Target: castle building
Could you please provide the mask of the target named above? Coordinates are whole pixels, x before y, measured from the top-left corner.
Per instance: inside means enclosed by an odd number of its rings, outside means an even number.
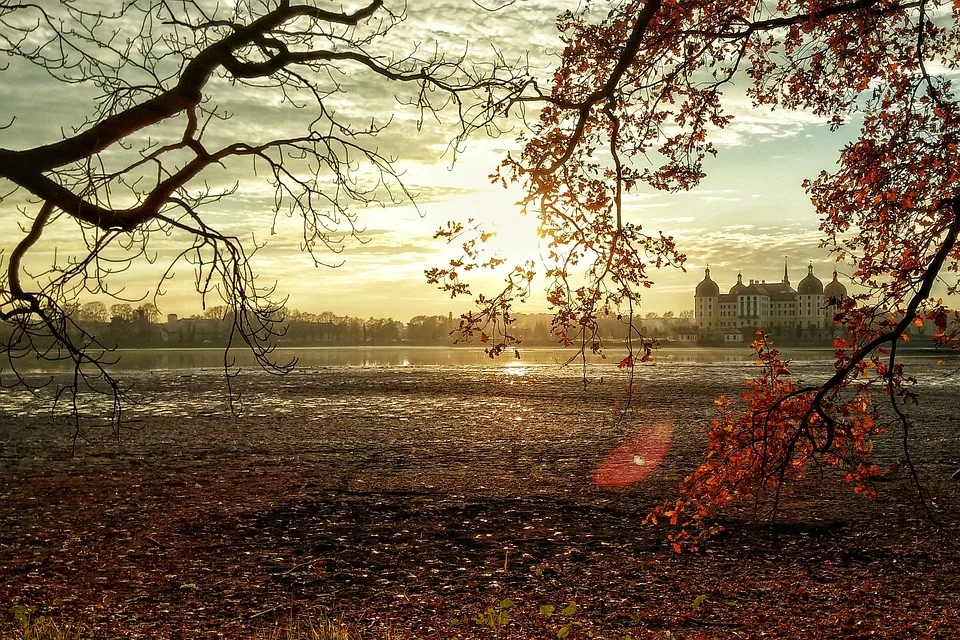
[[[709,267],[705,271],[705,276],[695,289],[695,316],[698,333],[698,342],[705,344],[726,344],[752,341],[755,332],[759,329],[767,330],[776,338],[789,340],[826,340],[833,335],[833,318],[837,306],[847,295],[846,288],[838,280],[837,271],[833,272],[833,280],[824,287],[822,281],[814,275],[814,267],[810,263],[807,275],[798,284],[796,290],[791,286],[786,263],[782,281],[768,283],[764,280],[751,280],[745,285],[739,273],[735,285],[725,294],[721,294],[719,285],[711,279]]]

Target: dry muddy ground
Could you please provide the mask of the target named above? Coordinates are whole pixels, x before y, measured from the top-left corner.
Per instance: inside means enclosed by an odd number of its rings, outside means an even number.
[[[696,465],[703,442],[699,427],[717,393],[735,392],[743,373],[738,364],[650,371],[641,383],[641,418],[616,422],[610,409],[620,382],[596,384],[581,392],[574,377],[534,368],[514,372],[420,368],[306,370],[281,380],[253,375],[244,380],[244,413],[236,419],[225,410],[217,372],[158,372],[137,380],[153,402],[133,412],[119,442],[91,428],[73,450],[69,425],[41,410],[46,401],[5,393],[0,405],[0,607],[22,604],[93,629],[96,637],[249,638],[288,618],[324,610],[349,621],[362,638],[556,638],[565,627],[573,638],[960,638],[960,491],[949,475],[960,465],[957,388],[933,385],[923,390],[915,455],[940,519],[931,523],[917,507],[916,493],[902,473],[881,484],[876,501],[856,498],[839,477],[812,478],[793,488],[778,528],[755,524],[749,507],[723,515],[727,531],[698,553],[673,554],[661,528],[640,524],[649,507],[674,493],[677,482]],[[594,486],[590,479],[605,453],[652,422],[673,424],[671,448],[658,470],[642,482],[618,491]],[[882,463],[897,459],[891,444],[877,443]],[[90,406],[84,424],[96,424],[98,407]],[[499,619],[494,608],[507,598],[508,615]]]

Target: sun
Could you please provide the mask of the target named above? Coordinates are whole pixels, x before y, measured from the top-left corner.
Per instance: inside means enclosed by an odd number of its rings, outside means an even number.
[[[454,204],[457,212],[455,219],[465,224],[470,219],[485,239],[483,249],[486,254],[496,256],[504,260],[507,265],[515,265],[527,260],[538,261],[541,251],[541,239],[538,232],[538,222],[535,216],[523,214],[517,204],[518,195],[514,190],[490,189],[458,197]]]

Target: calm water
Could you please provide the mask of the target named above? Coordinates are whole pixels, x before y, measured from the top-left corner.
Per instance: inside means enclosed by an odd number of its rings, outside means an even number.
[[[334,367],[445,366],[486,366],[497,368],[515,366],[517,359],[508,353],[492,361],[479,347],[318,347],[314,348],[281,349],[276,352],[276,361],[285,362],[295,359],[302,368]],[[222,349],[126,349],[115,352],[119,359],[115,369],[123,371],[147,371],[222,368],[224,355]],[[754,355],[750,348],[726,349],[673,348],[656,351],[655,358],[658,363],[748,363],[753,361]],[[521,362],[525,364],[564,364],[573,356],[570,351],[553,348],[521,349]],[[787,350],[785,356],[792,360],[806,362],[829,361],[833,353],[827,349]],[[69,371],[65,364],[25,360],[18,361],[18,369],[27,372]],[[590,365],[616,363],[622,356],[619,349],[610,349],[608,360],[592,355],[587,358]],[[256,366],[252,357],[242,349],[236,349],[230,354],[242,367]],[[0,359],[1,371],[9,371],[9,364]]]
[[[479,347],[317,347],[277,350],[276,357],[277,362],[288,362],[294,358],[302,368],[339,367],[432,366],[485,366],[502,367],[513,366],[517,360],[511,354],[492,360]],[[126,349],[115,352],[120,357],[116,369],[126,371],[144,371],[223,368],[223,349],[199,349]],[[666,362],[744,362],[752,359],[751,350],[746,349],[672,349],[659,351],[656,360]],[[554,348],[522,349],[522,362],[533,364],[563,364],[571,358],[571,352]],[[69,367],[64,364],[24,359],[18,362],[18,370],[29,372],[68,371]],[[812,360],[829,358],[830,352],[823,350],[810,350],[793,354],[797,359]],[[242,349],[237,349],[231,354],[241,366],[256,366],[252,357]],[[591,355],[588,361],[593,364],[601,364],[607,361]],[[615,362],[621,357],[618,351],[611,350],[610,358]],[[3,365],[1,371],[9,371],[9,363],[0,360]]]
[[[249,355],[238,349],[233,356],[241,372],[236,388],[257,398],[257,405],[283,412],[305,411],[318,404],[327,405],[329,399],[303,388],[304,381],[320,390],[330,385],[340,388],[355,382],[360,396],[375,388],[390,388],[398,380],[413,380],[442,397],[448,384],[502,386],[559,384],[565,394],[584,388],[583,379],[589,381],[584,392],[589,396],[618,397],[626,376],[616,365],[620,355],[612,352],[608,360],[589,355],[586,366],[578,360],[570,362],[570,352],[558,349],[525,349],[520,359],[506,355],[492,360],[477,348],[399,347],[357,348],[308,348],[277,351],[277,362],[297,361],[296,369],[289,376],[279,377],[262,372]],[[224,406],[223,351],[218,349],[147,349],[118,351],[119,361],[113,369],[120,380],[130,384],[132,393],[144,403],[137,411],[163,415],[200,411],[208,413]],[[695,394],[711,399],[718,393],[736,393],[756,371],[752,351],[745,349],[669,349],[656,352],[655,362],[636,367],[635,383],[659,399]],[[23,416],[49,405],[56,384],[66,381],[69,369],[59,363],[20,361],[18,368],[32,383],[52,382],[35,397],[17,388],[6,388],[15,381],[8,365],[0,369],[0,410]],[[958,362],[933,355],[916,354],[903,359],[924,389],[959,387]],[[827,378],[832,371],[831,352],[826,350],[786,351],[794,376],[812,383]],[[283,398],[292,386],[302,395],[293,406]],[[186,380],[204,387],[203,393],[184,393]],[[107,406],[93,397],[84,399],[93,412]]]

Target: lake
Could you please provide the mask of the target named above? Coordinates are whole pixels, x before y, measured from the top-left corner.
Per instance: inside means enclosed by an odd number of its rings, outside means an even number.
[[[107,421],[108,399],[89,395],[80,398],[83,439],[77,441],[79,453],[97,458],[104,465],[125,465],[137,460],[249,459],[252,464],[293,465],[318,472],[329,484],[347,489],[371,485],[401,490],[456,490],[502,494],[590,491],[597,464],[620,443],[649,431],[668,429],[671,440],[659,474],[671,482],[687,474],[702,453],[702,429],[714,415],[713,402],[718,394],[737,396],[755,371],[749,350],[679,349],[659,352],[656,363],[636,368],[633,413],[623,419],[615,415],[614,404],[624,399],[625,374],[611,361],[595,359],[586,366],[561,366],[567,356],[558,349],[527,349],[520,360],[508,356],[492,361],[478,349],[398,348],[296,349],[278,355],[297,357],[300,366],[285,378],[270,375],[245,363],[233,386],[239,396],[237,417],[230,414],[220,350],[133,350],[121,352],[120,376],[140,402],[124,411],[126,423],[119,441],[112,439]],[[0,458],[11,464],[28,458],[65,456],[72,450],[74,429],[64,404],[51,414],[52,385],[35,396],[18,389],[0,388]],[[960,450],[952,420],[960,411],[956,364],[924,356],[908,356],[905,361],[918,379],[922,405],[916,409],[921,462],[946,473],[960,466]],[[794,352],[793,376],[811,383],[826,380],[833,368],[827,351]],[[880,454],[896,457],[896,433],[889,447],[879,446]],[[31,372],[33,381],[45,380],[43,373]]]
[[[398,346],[394,347],[313,347],[282,349],[276,350],[276,361],[286,362],[295,359],[304,368],[329,367],[436,366],[511,366],[518,360],[510,353],[492,361],[480,347],[465,346],[453,347],[425,347]],[[122,349],[115,352],[121,357],[116,369],[126,371],[150,371],[170,369],[198,369],[223,367],[223,350],[218,348],[197,348],[193,349]],[[694,363],[751,362],[754,358],[752,349],[745,347],[739,349],[677,348],[657,350],[655,360],[664,363]],[[521,362],[533,364],[563,364],[573,355],[571,351],[557,348],[522,348]],[[786,352],[789,359],[801,361],[827,361],[833,356],[829,349],[798,349]],[[18,364],[19,369],[30,372],[51,371],[69,371],[69,365],[23,359]],[[256,366],[252,357],[246,350],[237,348],[231,353],[241,366]],[[609,349],[609,358],[615,364],[622,356],[620,349]],[[605,364],[609,361],[590,354],[587,361],[592,364]],[[7,371],[9,364],[0,360],[5,365],[3,369]]]

